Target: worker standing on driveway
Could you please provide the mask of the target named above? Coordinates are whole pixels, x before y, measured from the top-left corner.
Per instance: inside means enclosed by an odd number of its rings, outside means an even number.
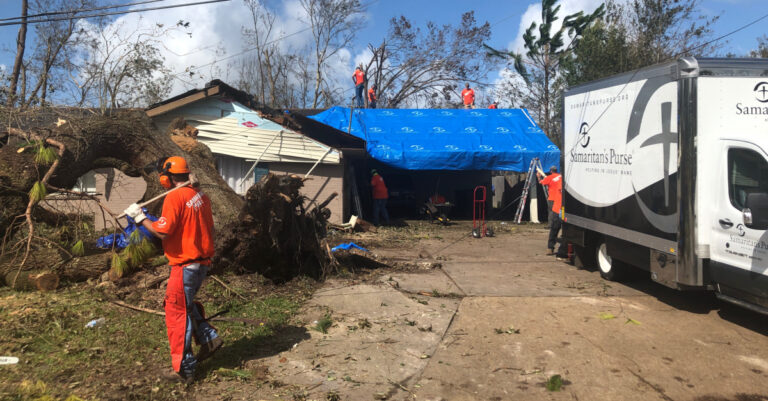
[[[365,82],[366,79],[365,74],[362,70],[362,64],[356,68],[352,78],[355,85],[356,95],[356,102],[358,108],[363,108],[364,106],[363,94],[364,90]]]
[[[171,270],[164,301],[165,316],[172,363],[175,373],[168,378],[180,379],[187,384],[193,381],[196,364],[210,356],[222,346],[223,342],[214,328],[205,321],[202,305],[193,300],[205,277],[214,253],[214,227],[210,199],[196,187],[187,185],[190,172],[185,159],[175,156],[161,161],[159,168],[160,184],[167,189],[182,187],[168,194],[164,200],[161,217],[155,222],[148,221],[140,206],[134,202],[124,212],[160,239]],[[201,346],[196,357],[192,352],[192,342],[193,336]]]
[[[465,109],[469,109],[474,108],[475,102],[475,91],[471,88],[469,83],[465,83],[465,89],[461,93],[461,95]]]
[[[549,237],[547,247],[550,255],[555,254],[554,249],[561,226],[561,220],[560,215],[562,200],[562,177],[557,171],[557,167],[553,165],[550,169],[550,174],[545,177],[540,171],[536,171],[539,179],[539,184],[548,186],[548,203],[550,207],[549,215],[550,227]],[[557,253],[559,258],[563,253],[561,243]]]
[[[373,109],[375,109],[377,104],[376,87],[377,89],[376,84],[375,85],[374,83],[368,91],[368,108]]]
[[[390,221],[386,206],[388,195],[388,191],[383,178],[374,168],[371,171],[372,176],[371,181],[373,204],[373,222],[377,227],[380,222],[379,216],[382,215],[386,224],[389,225]]]
[[[557,171],[557,167],[551,165],[550,170],[550,175],[552,178],[544,178],[543,173],[537,172],[537,176],[541,185],[548,185],[548,196],[547,200],[548,204],[548,223],[547,228],[551,228],[554,217],[554,215],[560,212],[553,212],[554,201],[556,196],[556,192],[562,190],[562,186],[561,175]]]

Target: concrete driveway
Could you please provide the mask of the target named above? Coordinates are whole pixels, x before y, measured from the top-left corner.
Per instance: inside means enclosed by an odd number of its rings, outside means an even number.
[[[298,390],[305,399],[324,399],[330,393],[349,400],[389,399],[394,400],[612,400],[747,401],[768,400],[768,324],[764,316],[722,303],[706,292],[684,293],[664,288],[643,278],[624,284],[603,281],[597,272],[581,270],[544,254],[546,231],[541,228],[515,229],[492,238],[470,239],[466,227],[459,226],[442,233],[440,239],[423,240],[411,249],[380,247],[374,252],[401,260],[424,258],[441,261],[442,268],[413,272],[388,272],[364,282],[333,280],[306,306],[303,321],[308,326],[326,314],[331,314],[335,323],[326,334],[312,331],[312,338],[274,357],[251,362],[268,368],[271,379],[292,385],[287,391],[257,394],[263,398],[295,398]],[[559,391],[548,391],[546,383],[559,374]],[[228,396],[239,400],[238,392]]]

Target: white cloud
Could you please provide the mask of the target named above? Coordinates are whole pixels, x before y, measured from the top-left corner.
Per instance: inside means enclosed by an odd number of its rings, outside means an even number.
[[[253,27],[251,12],[243,0],[235,0],[226,2],[122,15],[111,24],[112,29],[118,29],[126,34],[138,29],[151,29],[160,23],[167,27],[175,26],[179,21],[189,22],[189,29],[171,32],[162,38],[160,49],[168,68],[179,74],[173,85],[172,94],[177,94],[194,87],[201,87],[206,81],[216,78],[235,80],[239,77],[228,65],[238,57],[232,57],[249,48],[242,35],[243,27]],[[270,41],[275,39],[282,50],[297,52],[308,48],[312,43],[312,34],[308,27],[306,13],[298,0],[286,0],[270,10],[276,14],[275,25],[269,37]],[[326,72],[332,87],[346,88],[352,72],[352,60],[359,61],[366,52],[353,57],[349,50],[342,49],[328,61]],[[197,73],[192,77],[182,73],[190,67]],[[189,1],[185,0],[173,0],[171,4],[180,4]]]

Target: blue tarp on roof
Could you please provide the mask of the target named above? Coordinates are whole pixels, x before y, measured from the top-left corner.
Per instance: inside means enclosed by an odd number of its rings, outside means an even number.
[[[528,170],[531,158],[539,157],[545,170],[552,165],[559,166],[560,150],[552,143],[524,109],[483,109],[479,110],[447,109],[359,109],[352,114],[351,134],[367,141],[367,150],[370,156],[379,161],[397,168],[412,170],[502,170],[523,172]],[[349,126],[350,108],[334,107],[321,113],[308,117],[347,133]]]

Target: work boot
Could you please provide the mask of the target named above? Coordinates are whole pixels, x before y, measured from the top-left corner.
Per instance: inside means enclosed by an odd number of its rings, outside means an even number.
[[[198,353],[196,357],[197,362],[201,362],[206,359],[210,357],[223,345],[223,340],[219,337],[217,337],[212,340],[206,343],[201,345]]]
[[[194,375],[184,375],[178,372],[172,371],[165,371],[161,374],[161,378],[167,381],[177,383],[181,383],[188,386],[194,381]]]

